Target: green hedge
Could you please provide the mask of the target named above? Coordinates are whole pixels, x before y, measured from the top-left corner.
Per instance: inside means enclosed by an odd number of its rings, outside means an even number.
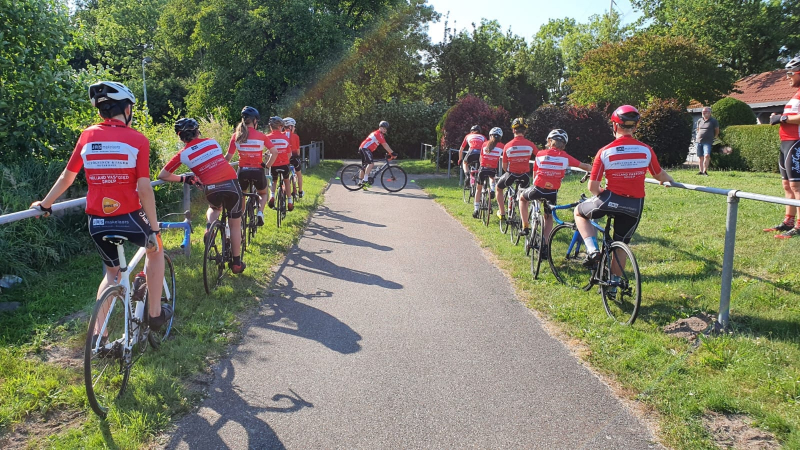
[[[779,127],[767,125],[740,125],[738,126],[730,126],[722,130],[721,138],[732,150],[734,155],[739,155],[744,161],[748,170],[760,172],[777,172],[777,160],[780,149],[780,142],[778,134]]]
[[[755,115],[749,105],[739,100],[730,97],[726,97],[711,105],[712,116],[718,120],[721,129],[731,126],[738,125],[752,125],[757,123]]]

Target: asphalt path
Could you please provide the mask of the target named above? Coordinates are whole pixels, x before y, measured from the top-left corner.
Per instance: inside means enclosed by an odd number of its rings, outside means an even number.
[[[181,419],[166,448],[219,449],[335,449],[466,448],[629,449],[659,448],[650,432],[598,377],[580,364],[567,348],[547,333],[538,319],[517,299],[508,278],[490,262],[472,235],[414,184],[393,195],[376,186],[369,191],[348,192],[334,179],[322,206],[312,217],[307,229],[278,269],[276,281],[245,327],[243,341],[215,368],[208,396],[197,411]]]

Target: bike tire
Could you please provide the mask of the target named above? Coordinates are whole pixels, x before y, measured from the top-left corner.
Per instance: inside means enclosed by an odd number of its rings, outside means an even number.
[[[208,295],[218,286],[224,271],[224,228],[220,221],[214,221],[208,231],[208,238],[204,248],[203,271],[204,287]]]
[[[605,253],[601,262],[602,269],[600,287],[604,307],[608,316],[618,323],[625,325],[632,325],[638,316],[641,300],[641,281],[639,269],[634,255],[629,246],[622,242],[615,241],[611,243],[610,253]],[[615,262],[615,258],[608,258],[612,253],[618,254],[623,251],[627,261],[624,270]],[[619,286],[610,285],[612,270],[615,266],[622,274],[619,281]]]
[[[245,207],[244,212],[242,216],[241,229],[242,236],[241,245],[241,253],[244,254],[247,250],[249,234],[249,228],[251,224],[255,220],[253,216],[252,205],[252,201],[250,196],[245,195]]]
[[[509,226],[509,223],[507,219],[509,215],[506,215],[506,220],[500,220],[499,223],[501,233],[507,234]],[[506,214],[510,213],[508,209],[510,195],[509,190],[504,191],[504,196],[502,200],[506,206]]]
[[[89,321],[84,351],[84,378],[87,397],[91,408],[100,418],[106,418],[110,405],[125,392],[129,380],[130,366],[123,357],[122,342],[125,336],[125,323],[126,319],[124,295],[126,290],[121,286],[111,286],[102,293],[99,300],[95,303],[91,317]],[[99,352],[93,346],[93,337],[96,333],[99,337],[106,334],[108,342],[113,343],[110,351]]]
[[[470,181],[468,175],[465,175],[465,177],[464,181],[462,185],[462,199],[465,203],[469,204],[470,192]]]
[[[549,237],[549,260],[551,271],[558,281],[563,284],[575,288],[582,288],[586,285],[591,271],[583,267],[582,263],[586,255],[582,240],[574,224],[567,222],[554,228]]]
[[[286,213],[286,195],[283,189],[283,179],[280,184],[275,186],[278,193],[277,204],[277,227],[280,228]]]
[[[165,341],[170,336],[175,318],[176,306],[176,282],[174,266],[172,260],[166,252],[164,253],[165,261],[165,273],[163,281],[163,287],[161,299],[161,303],[170,305],[174,314],[169,321],[161,327],[161,342]]]
[[[511,243],[515,246],[517,246],[520,240],[521,225],[521,221],[519,217],[519,209],[515,202],[512,202],[509,206],[507,213],[507,221],[509,222],[510,232],[510,237]]]
[[[535,214],[530,223],[531,227],[529,238],[531,242],[530,256],[531,258],[531,272],[534,279],[538,279],[538,274],[539,274],[543,257],[542,252],[545,245],[543,233],[543,217],[539,214]]]
[[[362,179],[360,175],[363,167],[359,164],[351,164],[344,167],[341,172],[340,176],[340,180],[343,186],[347,189],[351,191],[355,191],[361,189],[361,186],[359,184]]]
[[[488,186],[484,186],[482,198],[482,204],[483,204],[481,208],[483,216],[483,221],[485,226],[488,228],[492,214],[492,205],[491,192],[489,192]]]
[[[397,192],[403,189],[407,183],[407,174],[401,167],[395,166],[388,166],[381,174],[381,184],[388,192]]]

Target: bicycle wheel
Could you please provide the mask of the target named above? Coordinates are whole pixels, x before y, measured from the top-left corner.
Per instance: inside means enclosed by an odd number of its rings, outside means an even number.
[[[491,193],[489,190],[488,183],[484,185],[484,187],[481,202],[482,203],[481,210],[483,217],[484,226],[488,227],[492,214],[492,202]]]
[[[224,227],[219,221],[215,221],[208,230],[207,235],[207,241],[205,244],[203,266],[203,277],[205,290],[208,294],[218,286],[223,274],[225,264],[223,254]]]
[[[89,322],[84,355],[84,373],[86,393],[92,410],[101,418],[105,418],[112,402],[124,393],[129,380],[130,366],[124,356],[123,344],[125,336],[125,316],[124,288],[120,286],[111,286],[105,290],[95,305]]]
[[[529,206],[529,223],[531,227],[530,233],[527,235],[524,243],[525,247],[525,252],[526,256],[531,256],[531,252],[535,241],[532,240],[534,236],[534,230],[536,217],[535,210],[535,203],[530,201]]]
[[[340,180],[343,186],[348,190],[353,191],[361,189],[360,183],[362,178],[361,178],[360,174],[362,170],[362,166],[359,164],[350,164],[343,168],[340,176]]]
[[[543,257],[542,251],[545,245],[543,233],[543,217],[539,214],[534,214],[530,222],[531,226],[531,229],[528,237],[530,241],[531,272],[534,279],[538,279],[538,277]]]
[[[465,174],[464,181],[462,185],[462,199],[465,203],[469,204],[470,194],[470,185],[469,174]]]
[[[252,201],[250,195],[245,195],[245,207],[244,211],[242,215],[241,230],[242,235],[241,246],[241,251],[242,253],[246,252],[247,248],[248,241],[249,235],[249,228],[251,224],[255,222],[254,214],[252,210]]]
[[[581,288],[587,285],[590,273],[582,264],[586,254],[582,239],[573,223],[565,223],[554,228],[549,237],[549,258],[551,270],[558,281],[565,285],[576,288]]]
[[[504,193],[504,196],[502,200],[504,205],[506,206],[506,214],[510,213],[509,212],[508,206],[510,203],[510,190],[506,190]],[[508,219],[499,221],[500,231],[504,234],[508,233],[509,224]],[[508,215],[505,217],[508,218]]]
[[[388,166],[381,174],[381,183],[386,190],[390,192],[397,192],[403,189],[407,183],[407,176],[405,171],[401,168],[397,166]]]
[[[622,242],[612,242],[610,253],[605,253],[601,263],[602,269],[600,287],[604,307],[609,317],[621,324],[633,324],[637,317],[641,300],[641,284],[639,268],[630,247]],[[624,268],[619,264],[616,257],[608,258],[611,254],[624,256],[627,261]],[[615,272],[620,273],[618,277],[612,274]]]
[[[167,323],[163,325],[160,332],[161,336],[161,342],[167,339],[170,335],[175,317],[176,305],[176,282],[174,266],[169,256],[165,251],[164,255],[165,259],[165,269],[163,283],[163,288],[161,298],[161,303],[169,305],[172,308],[173,314],[172,318]]]
[[[280,228],[286,213],[286,195],[283,189],[283,184],[281,181],[281,185],[277,185],[276,189],[278,193],[277,204],[277,227]]]

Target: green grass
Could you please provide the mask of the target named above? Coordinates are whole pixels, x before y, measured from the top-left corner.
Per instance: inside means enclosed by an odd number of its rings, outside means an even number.
[[[397,164],[405,170],[409,175],[414,174],[424,174],[433,173],[435,169],[435,165],[432,161],[428,160],[407,159],[398,161]]]
[[[422,179],[417,182],[497,256],[498,264],[511,275],[522,300],[559,326],[570,338],[580,340],[588,349],[582,356],[597,370],[615,381],[631,396],[658,412],[661,441],[674,449],[716,448],[700,420],[707,411],[744,413],[753,419],[755,425],[773,433],[786,448],[800,448],[800,276],[795,265],[800,258],[799,240],[780,241],[760,230],[783,220],[783,206],[747,200],[740,201],[731,305],[732,334],[703,339],[696,349],[686,341],[663,334],[663,326],[702,311],[715,316],[719,308],[720,284],[727,201],[723,196],[648,185],[643,218],[631,244],[643,276],[641,314],[632,328],[614,324],[605,314],[599,293],[573,290],[559,285],[545,263],[539,280],[532,279],[522,245],[515,247],[499,231],[496,215],[487,229],[471,216],[472,206],[463,203],[456,179]],[[778,175],[740,172],[712,172],[710,177],[695,176],[693,170],[670,171],[678,181],[784,197]],[[587,188],[573,175],[566,180],[559,195],[560,204],[574,201]]]
[[[82,363],[82,347],[87,319],[101,276],[101,262],[97,255],[75,257],[64,267],[46,274],[45,283],[17,288],[3,293],[3,301],[21,301],[22,307],[13,313],[0,314],[0,440],[17,427],[27,428],[28,424],[60,414],[80,413],[79,425],[64,432],[35,436],[29,445],[33,447],[56,448],[137,448],[147,445],[153,437],[167,428],[173,418],[189,411],[200,399],[200,394],[189,387],[191,377],[207,371],[212,361],[222,355],[229,344],[237,339],[243,313],[257,305],[272,278],[272,267],[296,241],[310,215],[322,201],[322,191],[341,164],[335,161],[327,161],[304,173],[304,197],[287,216],[280,229],[275,228],[275,212],[266,213],[267,222],[244,257],[248,266],[244,276],[233,276],[228,270],[220,287],[210,295],[205,294],[202,278],[202,240],[205,205],[198,191],[192,205],[194,227],[191,258],[187,260],[179,246],[182,234],[168,230],[163,233],[164,242],[176,265],[177,301],[174,337],[157,352],[149,352],[133,367],[128,391],[112,408],[106,421],[99,420],[89,409],[83,386]],[[52,360],[54,348],[77,356],[72,367]]]

